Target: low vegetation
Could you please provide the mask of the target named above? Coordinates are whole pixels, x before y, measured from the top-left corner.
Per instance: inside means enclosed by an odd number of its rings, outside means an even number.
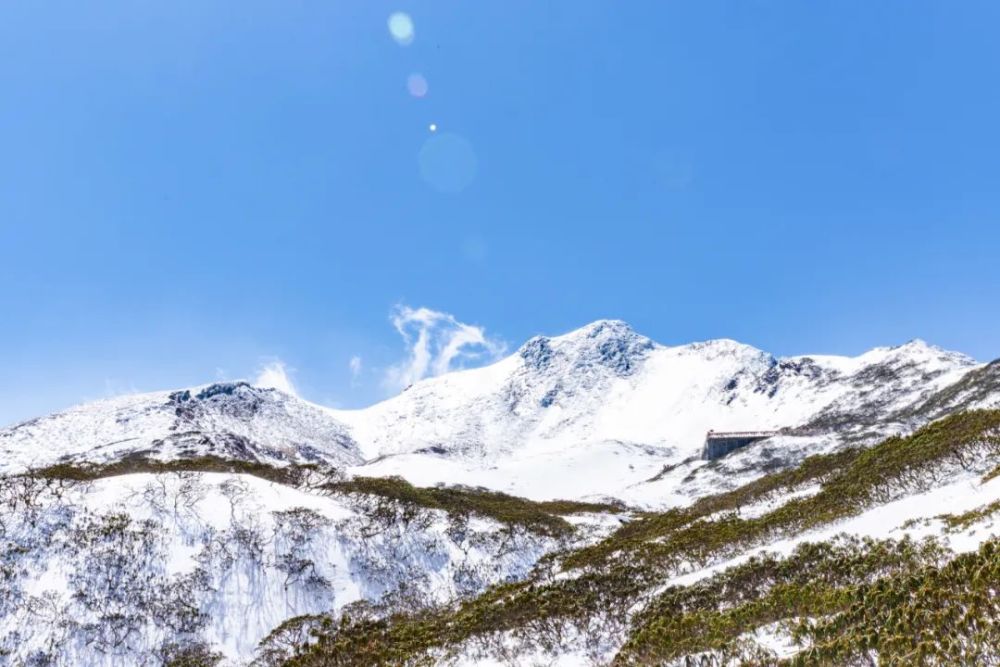
[[[33,470],[27,473],[36,477],[74,481],[89,481],[129,474],[150,473],[154,474],[188,472],[244,474],[281,484],[294,486],[300,484],[307,473],[318,471],[319,467],[298,464],[281,467],[259,462],[207,456],[164,461],[152,458],[140,453],[134,453],[123,457],[113,462],[103,464],[68,462]]]
[[[997,585],[1000,580],[1000,542],[990,539],[977,551],[956,556],[944,565],[930,563],[920,567],[909,567],[874,581],[839,588],[826,593],[825,598],[835,602],[836,613],[803,619],[793,629],[794,638],[808,648],[786,663],[794,665],[869,665],[876,656],[880,665],[1000,665],[1000,599],[997,594]]]
[[[937,517],[945,523],[950,531],[955,532],[961,531],[969,528],[976,524],[987,520],[1000,511],[1000,500],[998,500],[959,514],[944,514]]]
[[[948,560],[950,553],[938,541],[878,540],[841,536],[827,542],[801,544],[787,559],[766,553],[690,586],[669,587],[635,618],[635,629],[617,657],[616,664],[650,664],[710,651],[720,656],[741,658],[740,636],[775,622],[800,617],[819,617],[842,612],[849,597],[843,593],[846,589],[926,566],[937,566]]]
[[[995,646],[1000,646],[1000,544],[990,539],[978,552],[956,556],[937,541],[836,539],[803,544],[786,557],[763,553],[691,585],[663,587],[671,578],[723,561],[751,549],[849,518],[867,509],[947,482],[958,472],[980,475],[1000,468],[1000,411],[976,411],[944,418],[907,437],[892,437],[869,449],[850,449],[808,458],[796,468],[771,474],[734,490],[701,499],[690,506],[659,513],[630,513],[635,518],[598,543],[572,550],[564,539],[575,532],[565,516],[581,512],[624,513],[628,508],[610,504],[557,501],[537,502],[482,489],[462,487],[416,487],[399,478],[346,478],[334,469],[297,465],[279,466],[209,457],[163,462],[140,454],[102,465],[66,463],[32,471],[0,488],[13,513],[32,506],[34,495],[112,476],[139,473],[239,473],[320,493],[347,497],[366,520],[336,527],[337,531],[355,530],[359,543],[376,539],[395,544],[416,520],[425,523],[445,512],[457,539],[474,515],[502,523],[497,550],[529,533],[559,540],[566,550],[542,558],[526,579],[476,589],[450,605],[417,598],[398,605],[351,604],[341,616],[309,615],[286,621],[262,643],[259,664],[293,666],[435,664],[455,654],[505,656],[512,649],[560,653],[570,644],[595,660],[623,665],[668,664],[777,664],[781,661],[747,638],[760,627],[777,627],[802,649],[787,665],[948,664],[1000,664]],[[324,519],[301,508],[281,514],[275,537],[283,546],[274,563],[289,586],[324,588],[328,580],[317,570],[307,537]],[[201,645],[171,647],[164,664],[211,664],[217,657]],[[996,513],[1000,503],[991,503],[966,513],[938,516],[951,530],[964,530]],[[182,604],[184,590],[177,588],[170,624],[196,628],[201,618]],[[116,598],[111,593],[79,602],[110,618],[115,615],[101,607]],[[93,535],[144,535],[142,526],[101,528]],[[106,549],[109,563],[120,554]]]
[[[38,479],[71,482],[83,482],[129,474],[198,473],[222,473],[250,475],[274,483],[291,486],[307,486],[312,490],[334,494],[342,494],[379,500],[370,509],[377,513],[386,511],[385,502],[404,509],[442,510],[454,517],[482,516],[506,525],[522,527],[534,533],[556,537],[566,537],[574,531],[572,525],[564,519],[564,515],[584,513],[619,513],[628,510],[624,505],[557,500],[540,502],[484,489],[459,486],[417,487],[398,477],[375,478],[365,477],[346,478],[335,469],[313,465],[292,464],[280,466],[259,462],[207,456],[163,461],[138,453],[104,464],[66,462],[31,471],[25,475]]]
[[[561,515],[591,512],[602,513],[624,511],[625,507],[618,505],[564,501],[537,502],[497,492],[467,487],[415,487],[399,477],[374,478],[356,477],[351,479],[329,483],[323,488],[337,493],[356,494],[378,497],[391,502],[428,509],[442,510],[453,516],[477,515],[493,519],[503,524],[523,526],[537,533],[563,537],[573,531],[572,527]]]
[[[1000,582],[994,547],[987,545],[976,557],[954,557],[937,542],[839,540],[802,546],[786,560],[765,555],[693,586],[657,591],[671,576],[705,566],[751,548],[855,515],[870,507],[941,484],[957,471],[980,471],[1000,459],[1000,411],[977,411],[946,418],[907,437],[892,437],[867,450],[849,450],[810,458],[794,470],[779,472],[735,490],[699,501],[690,507],[641,516],[596,545],[548,559],[527,581],[499,586],[462,604],[381,618],[345,616],[313,629],[311,642],[290,659],[289,665],[431,664],[450,652],[482,649],[502,656],[512,635],[523,648],[554,652],[572,637],[594,656],[606,656],[614,637],[629,636],[616,661],[621,664],[656,664],[685,656],[707,654],[707,664],[774,662],[756,648],[748,654],[744,634],[774,621],[795,624],[789,631],[807,648],[795,664],[870,664],[872,654],[893,659],[882,664],[916,664],[934,658],[941,664],[965,664],[993,640],[995,609],[989,581]],[[920,593],[938,632],[954,619],[961,640],[935,639],[917,628],[921,612],[904,595],[918,582],[934,587]],[[816,493],[797,497],[759,516],[741,517],[742,509],[814,484]],[[940,611],[947,585],[958,585],[958,571],[980,577],[958,592],[973,606]],[[969,607],[983,611],[980,619],[961,616]],[[873,618],[884,624],[885,632],[872,632]],[[900,636],[916,638],[908,649]],[[421,502],[445,502],[431,495]]]

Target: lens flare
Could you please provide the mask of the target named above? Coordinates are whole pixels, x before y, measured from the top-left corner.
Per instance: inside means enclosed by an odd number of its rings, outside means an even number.
[[[465,138],[450,132],[436,133],[425,141],[419,155],[419,170],[424,181],[434,189],[443,193],[456,194],[464,190],[474,181],[478,168],[478,161],[472,145]]]
[[[413,97],[422,98],[428,93],[429,87],[426,79],[421,73],[412,73],[407,79],[407,90]]]
[[[415,35],[414,25],[410,16],[403,12],[395,12],[389,16],[388,23],[388,28],[391,36],[397,43],[403,46],[407,46],[413,42]]]

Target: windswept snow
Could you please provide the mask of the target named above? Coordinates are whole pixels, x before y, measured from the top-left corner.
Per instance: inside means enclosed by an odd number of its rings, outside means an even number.
[[[162,459],[211,454],[273,463],[323,461],[362,475],[402,475],[416,484],[457,483],[479,485],[538,499],[614,497],[647,507],[677,504],[853,440],[867,440],[915,429],[930,418],[918,409],[927,402],[958,408],[963,397],[974,397],[978,407],[1000,403],[1000,390],[986,395],[946,391],[983,367],[968,357],[915,341],[896,347],[877,348],[857,357],[805,356],[778,358],[748,345],[725,339],[675,346],[659,345],[620,321],[602,320],[561,336],[532,338],[513,355],[486,367],[456,372],[416,383],[395,397],[362,410],[330,410],[278,391],[235,382],[100,401],[0,430],[0,471],[38,467],[66,460],[103,461],[135,453]],[[757,444],[711,467],[698,460],[707,430],[784,430],[785,435]]]
[[[349,475],[399,475],[422,487],[441,483],[481,486],[535,499],[619,499],[634,507],[663,508],[731,488],[816,453],[912,430],[950,411],[1000,405],[1000,369],[919,341],[873,350],[857,357],[803,356],[780,358],[733,340],[717,340],[678,346],[659,345],[619,321],[599,321],[563,336],[535,337],[499,363],[418,382],[394,398],[362,410],[331,410],[271,388],[238,382],[107,399],[0,430],[0,533],[5,549],[0,564],[0,654],[25,663],[55,657],[63,664],[107,665],[158,664],[171,641],[200,644],[222,652],[231,664],[246,664],[265,635],[287,619],[304,614],[335,614],[349,604],[382,603],[384,609],[406,609],[410,599],[440,603],[475,594],[491,584],[525,577],[541,556],[568,545],[528,530],[474,516],[458,518],[437,510],[391,508],[381,500],[318,488],[281,486],[254,477],[205,472],[133,474],[75,483],[16,473],[60,463],[109,463],[132,457],[165,461],[209,456],[281,466],[314,462]],[[820,529],[767,544],[664,583],[690,583],[765,550],[789,554],[800,542],[825,540],[840,532],[879,537],[940,535],[957,551],[972,549],[995,532],[992,518],[956,533],[933,516],[962,512],[1000,499],[1000,478],[984,484],[965,473],[921,494],[908,496]],[[707,430],[777,430],[780,434],[710,462],[699,457]],[[584,528],[575,539],[593,541],[613,531],[623,517],[576,515],[570,521]],[[813,486],[740,509],[747,516],[760,516]],[[757,638],[786,650],[781,628],[760,628]],[[554,656],[558,664],[577,664],[590,655],[583,649]],[[476,664],[483,656],[469,652],[457,661]]]
[[[185,390],[118,397],[87,404],[0,430],[0,473],[42,467],[65,461],[105,462],[130,454],[141,454],[163,460],[209,455],[246,460],[260,460],[274,463],[320,461],[341,465],[355,464],[363,460],[346,428],[324,409],[273,389],[255,387],[243,382],[213,384]]]
[[[54,487],[28,479],[9,478],[0,484],[0,525],[5,548],[0,563],[5,586],[0,591],[0,655],[18,664],[115,665],[156,664],[161,651],[172,642],[200,642],[222,652],[232,664],[244,664],[253,656],[260,640],[286,619],[304,614],[333,613],[359,600],[405,606],[406,596],[438,603],[477,593],[490,584],[524,577],[540,556],[560,545],[559,541],[481,518],[457,521],[440,511],[428,510],[406,517],[370,511],[365,503],[344,495],[313,493],[244,475],[187,473],[179,474],[137,474]],[[611,529],[608,517],[578,518],[594,526],[593,540]],[[20,502],[33,495],[30,506]]]
[[[918,416],[904,423],[873,424],[869,430],[850,433],[851,419],[889,415],[906,409],[954,383],[979,366],[971,358],[915,341],[897,347],[876,349],[855,358],[826,356],[777,358],[750,346],[726,339],[671,347],[658,345],[619,321],[599,321],[564,336],[533,338],[515,354],[488,367],[459,372],[418,383],[400,395],[365,410],[335,412],[347,426],[370,462],[351,469],[365,475],[399,474],[418,484],[457,482],[487,486],[535,498],[612,496],[642,505],[660,506],[686,502],[690,497],[760,475],[769,465],[790,464],[804,456],[838,446],[846,435],[871,438],[911,430],[923,423]],[[784,437],[779,441],[794,445],[783,462],[771,458],[724,477],[712,472],[727,465],[708,469],[697,479],[678,484],[696,468],[707,430],[801,430],[800,438]],[[684,475],[668,484],[643,485],[671,465]],[[772,448],[765,442],[751,449],[758,456]]]

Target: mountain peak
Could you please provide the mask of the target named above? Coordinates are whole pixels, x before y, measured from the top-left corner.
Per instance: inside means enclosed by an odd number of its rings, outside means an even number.
[[[862,357],[874,354],[881,354],[891,357],[906,359],[930,359],[949,360],[961,366],[969,366],[977,364],[976,360],[962,353],[950,351],[930,343],[920,338],[914,338],[900,345],[876,348]]]
[[[649,351],[657,346],[652,340],[635,332],[626,322],[619,320],[598,320],[575,330],[557,337],[536,336],[523,345],[518,353],[528,366],[538,370],[548,367],[556,357],[566,359],[571,367],[582,367],[605,366],[619,375],[630,375]]]
[[[759,361],[762,360],[769,364],[774,364],[774,356],[751,345],[727,338],[720,338],[683,345],[676,349],[694,352],[707,359],[713,359],[730,357],[740,359]]]
[[[593,337],[605,335],[636,335],[633,329],[626,321],[615,319],[599,319],[583,326],[560,337],[562,338],[567,337],[580,336]]]
[[[927,351],[940,352],[945,351],[941,348],[931,344],[921,338],[913,338],[901,344],[874,348],[872,351],[897,352],[923,352]]]
[[[652,340],[638,333],[626,321],[611,319],[597,320],[565,334],[547,338],[557,345],[592,345],[596,342],[612,340],[631,341],[650,346],[656,346]]]

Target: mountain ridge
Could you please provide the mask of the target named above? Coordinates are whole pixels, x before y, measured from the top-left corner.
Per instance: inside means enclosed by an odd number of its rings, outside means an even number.
[[[620,321],[599,321],[563,336],[533,338],[496,364],[421,381],[392,399],[351,412],[322,407],[280,391],[239,381],[107,399],[0,429],[0,641],[0,664],[187,665],[191,667],[427,663],[455,665],[542,663],[647,664],[646,655],[682,660],[700,655],[758,657],[766,664],[804,650],[789,628],[803,614],[771,595],[770,582],[787,575],[808,594],[814,575],[845,587],[805,608],[824,627],[823,605],[836,610],[872,576],[907,577],[945,562],[989,564],[994,542],[982,529],[1000,509],[1000,412],[976,409],[1000,405],[1000,361],[983,364],[917,340],[852,357],[814,356],[778,357],[730,339],[661,346]],[[763,427],[780,433],[708,462],[699,455],[705,431]],[[720,605],[741,605],[725,591],[746,589],[748,596],[735,622]],[[758,611],[758,600],[768,601],[781,623]],[[929,540],[914,552],[910,535]],[[808,619],[795,632],[811,637]]]
[[[916,429],[932,416],[957,408],[995,405],[1000,391],[960,392],[961,380],[970,373],[987,373],[988,365],[915,339],[900,345],[875,348],[855,357],[801,355],[778,357],[749,345],[726,338],[669,346],[652,341],[621,320],[599,320],[559,336],[534,336],[508,356],[492,364],[421,380],[396,396],[359,410],[335,410],[244,381],[214,383],[191,388],[106,399],[0,429],[0,464],[5,470],[91,458],[101,460],[133,452],[158,458],[224,455],[276,464],[321,462],[364,475],[398,474],[418,484],[459,483],[478,485],[539,499],[612,497],[641,504],[688,501],[641,485],[668,466],[702,481],[689,487],[690,496],[733,482],[715,477],[697,460],[705,431],[757,429],[781,431],[787,435],[753,449],[732,459],[745,472],[758,475],[776,462],[767,452],[781,448],[789,465],[807,454]],[[545,478],[575,475],[580,487],[551,483]]]

